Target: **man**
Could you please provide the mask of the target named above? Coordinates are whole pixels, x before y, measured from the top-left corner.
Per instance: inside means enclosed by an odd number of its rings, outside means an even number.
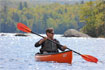
[[[60,45],[58,40],[54,39],[54,32],[53,28],[49,28],[46,30],[46,35],[48,36],[38,41],[35,45],[35,47],[37,47],[41,46],[40,52],[41,54],[52,53],[58,53],[59,52],[58,49],[61,49],[59,50],[63,51],[68,48],[65,46]],[[55,41],[57,43],[54,43]],[[52,42],[53,40],[54,42]],[[51,42],[51,40],[52,40],[52,41]]]

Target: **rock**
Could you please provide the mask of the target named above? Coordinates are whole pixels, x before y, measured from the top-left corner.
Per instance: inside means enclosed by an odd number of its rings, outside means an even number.
[[[14,35],[17,36],[29,36],[24,34],[25,33],[18,33]]]
[[[85,34],[74,29],[68,29],[68,30],[64,32],[64,37],[91,37],[89,35]]]
[[[6,36],[6,34],[1,34],[0,36]]]

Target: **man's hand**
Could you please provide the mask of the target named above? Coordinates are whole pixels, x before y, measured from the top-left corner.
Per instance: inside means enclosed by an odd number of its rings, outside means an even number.
[[[43,44],[42,43],[49,38],[45,37],[39,41],[39,44]]]
[[[67,46],[62,46],[62,47],[64,50],[67,49]]]

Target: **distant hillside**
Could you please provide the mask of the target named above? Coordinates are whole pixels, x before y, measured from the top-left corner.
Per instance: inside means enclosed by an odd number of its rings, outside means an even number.
[[[9,8],[13,7],[11,8],[17,8],[17,6],[18,6],[20,2],[25,2],[29,3],[31,1],[23,0],[0,0],[0,8],[1,10],[4,6],[8,6]]]
[[[50,4],[54,3],[67,4],[72,4],[83,3],[89,1],[96,1],[94,0],[0,0],[0,11],[6,4],[6,6],[14,8],[18,8],[16,7],[18,6],[20,2],[27,2],[28,6],[29,7],[36,6],[38,4]]]
[[[86,2],[89,1],[97,1],[95,0],[0,0],[0,5],[6,3],[11,3],[9,4],[13,3],[14,4],[20,2],[28,2],[34,4],[40,4],[53,3],[58,3],[65,4],[65,3],[69,4],[73,4],[78,2],[79,3],[82,1]]]

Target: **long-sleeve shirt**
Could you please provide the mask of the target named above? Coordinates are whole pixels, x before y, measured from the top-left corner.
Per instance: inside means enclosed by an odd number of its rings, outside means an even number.
[[[53,41],[54,41],[59,44],[56,44],[52,42],[49,40],[44,41],[42,44],[39,44],[40,41],[38,41],[35,45],[35,47],[37,47],[41,46],[40,52],[46,51],[47,52],[58,52],[58,48],[59,49],[62,51],[64,51],[64,50],[61,45],[60,45],[58,40],[54,39]]]

